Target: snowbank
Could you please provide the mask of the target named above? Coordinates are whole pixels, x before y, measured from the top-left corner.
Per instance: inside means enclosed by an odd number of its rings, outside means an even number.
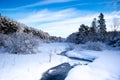
[[[69,71],[68,75],[65,80],[120,80],[120,69],[119,65],[120,57],[120,51],[107,50],[99,51],[87,50],[82,48],[78,49],[75,49],[67,52],[66,54],[71,57],[77,57],[89,59],[96,58],[93,62],[86,62],[78,60],[74,60],[67,57],[66,56],[58,55],[59,54],[69,48],[71,44],[65,43],[51,43],[47,44],[42,44],[36,51],[37,54],[26,54],[28,55],[14,54],[4,53],[0,52],[0,80],[39,80],[44,72],[53,67],[62,63],[67,62],[71,64],[72,65],[81,63],[80,64],[82,65],[78,65]]]
[[[119,75],[120,71],[119,63],[120,59],[120,52],[118,51],[111,51],[105,50],[107,51],[104,51],[100,53],[102,55],[98,55],[98,57],[94,62],[87,65],[77,66],[70,71],[67,78],[64,80],[119,80],[120,78],[120,73]]]

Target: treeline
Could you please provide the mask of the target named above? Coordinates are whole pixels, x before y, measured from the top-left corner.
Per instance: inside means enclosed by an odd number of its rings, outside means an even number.
[[[108,32],[106,30],[106,25],[103,13],[100,13],[99,17],[98,15],[98,21],[95,17],[93,20],[91,24],[91,26],[86,26],[88,25],[81,24],[79,30],[78,28],[78,32],[73,33],[67,37],[67,41],[70,42],[77,43],[77,44],[89,42],[89,41],[92,42],[97,42],[99,41],[105,43],[109,45],[111,45],[115,47],[116,46],[120,46],[120,32],[115,29],[114,31]]]
[[[65,41],[65,39],[60,37],[52,36],[51,37],[48,33],[41,31],[43,30],[37,30],[33,28],[29,27],[24,24],[18,22],[4,16],[3,17],[0,13],[0,50],[2,50],[9,53],[20,54],[31,54],[36,53],[35,50],[39,46],[43,43],[56,42],[60,42]]]
[[[47,33],[40,30],[36,30],[36,29],[29,27],[26,25],[13,20],[7,17],[3,16],[0,14],[0,33],[5,34],[19,33],[30,33],[40,38],[41,39],[47,39],[50,35]]]
[[[43,32],[42,30],[38,30],[31,27],[28,27],[28,26],[24,24],[13,20],[0,14],[0,34],[5,34],[6,35],[16,33],[24,33],[31,34],[39,38],[40,39],[41,39],[47,42],[52,42],[57,41],[61,42],[64,41],[64,38],[54,36],[50,36],[47,32]]]

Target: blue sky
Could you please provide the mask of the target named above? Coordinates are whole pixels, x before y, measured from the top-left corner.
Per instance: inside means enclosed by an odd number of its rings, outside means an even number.
[[[120,19],[120,0],[1,0],[0,5],[0,13],[13,19],[21,22],[31,27],[37,28],[47,32],[51,35],[58,36],[66,37],[73,32],[77,31],[79,27],[80,23],[81,25],[82,23],[90,26],[93,19],[95,17],[97,18],[100,12],[101,14],[101,12],[105,15],[106,23],[109,31],[110,30],[113,28],[110,26],[114,25],[112,23],[113,18],[115,18]]]

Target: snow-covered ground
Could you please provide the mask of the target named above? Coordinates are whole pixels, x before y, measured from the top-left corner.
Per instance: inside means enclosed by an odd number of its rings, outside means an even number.
[[[87,65],[85,65],[77,66],[70,71],[67,78],[65,79],[68,80],[82,80],[80,79],[85,80],[120,80],[120,67],[119,65],[120,61],[119,63],[120,59],[120,53],[119,51],[115,51],[105,50],[106,51],[99,52],[87,51],[83,51],[86,53],[90,53],[95,56],[97,57],[96,60],[91,63],[90,63]]]
[[[120,51],[106,50],[108,49],[102,50],[104,51],[99,51],[87,50],[83,48],[75,49],[72,50],[67,52],[66,55],[72,57],[77,57],[81,58],[90,59],[94,58],[96,59],[92,62],[87,62],[78,60],[74,60],[66,57],[66,56],[58,55],[59,54],[67,49],[73,45],[74,46],[75,46],[74,44],[66,43],[50,43],[48,44],[41,44],[37,50],[36,48],[36,54],[28,54],[24,55],[18,54],[12,54],[1,52],[0,53],[0,80],[39,80],[41,77],[43,72],[52,67],[65,62],[69,62],[71,65],[78,64],[82,64],[76,66],[69,71],[68,75],[65,80],[120,80],[120,68],[119,64],[120,58]]]

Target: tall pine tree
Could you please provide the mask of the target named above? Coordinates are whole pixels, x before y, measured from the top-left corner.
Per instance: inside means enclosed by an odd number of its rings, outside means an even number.
[[[104,16],[101,12],[99,16],[98,15],[99,19],[98,21],[98,25],[99,31],[98,29],[99,35],[99,39],[103,41],[104,41],[106,32],[106,26]]]
[[[106,31],[106,26],[104,16],[101,12],[100,15],[97,17],[99,17],[98,24],[99,29],[99,33],[105,33]]]

